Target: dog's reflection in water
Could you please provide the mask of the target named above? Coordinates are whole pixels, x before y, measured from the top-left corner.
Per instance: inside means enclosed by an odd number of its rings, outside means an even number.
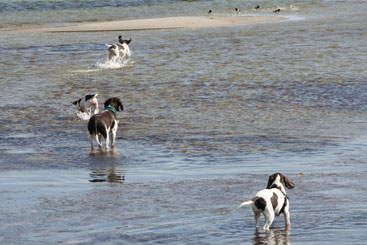
[[[118,168],[120,159],[121,161],[121,156],[113,150],[106,152],[101,149],[97,152],[92,151],[90,154],[92,161],[90,167],[91,171],[90,175],[91,179],[90,178],[89,182],[104,182],[125,183],[125,170]]]
[[[290,243],[290,230],[288,229],[270,229],[269,231],[265,232],[260,232],[257,228],[254,234],[253,243],[255,245],[262,245],[266,244],[273,245],[289,245]]]
[[[119,169],[116,167],[111,167],[113,168],[103,169],[92,169],[90,175],[91,179],[88,181],[93,182],[107,182],[124,183],[125,179],[125,173],[124,171]]]

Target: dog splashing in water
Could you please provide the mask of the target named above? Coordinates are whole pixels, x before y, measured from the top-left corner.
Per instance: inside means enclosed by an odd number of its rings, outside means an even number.
[[[119,43],[120,44],[115,44],[109,45],[111,44],[106,44],[107,47],[109,47],[108,50],[108,61],[113,63],[119,60],[123,60],[130,57],[131,55],[129,45],[131,41],[131,37],[130,40],[122,40],[121,35],[118,37]]]

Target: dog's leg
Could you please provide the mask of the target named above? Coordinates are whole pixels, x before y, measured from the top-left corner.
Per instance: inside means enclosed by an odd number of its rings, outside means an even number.
[[[117,120],[116,119],[115,124],[111,131],[112,136],[111,139],[111,147],[113,148],[115,143],[116,135],[118,127],[118,125],[119,121]]]
[[[115,63],[113,62],[115,62],[117,58],[117,54],[115,50],[114,49],[110,49],[109,51],[109,55],[108,58],[109,62]]]
[[[283,214],[284,212],[285,223],[286,229],[289,229],[290,227],[290,216],[289,207],[289,203],[284,209]]]
[[[111,136],[111,148],[114,148],[115,141],[116,135],[116,131],[115,133],[112,129]]]
[[[266,207],[263,214],[264,214],[265,218],[265,223],[263,227],[264,232],[265,231],[269,231],[270,227],[273,222],[275,214],[274,213],[274,209],[273,211],[272,207]]]
[[[101,140],[102,135],[100,134],[96,134],[96,140],[100,148],[102,148],[102,138]]]
[[[93,142],[94,134],[90,134],[90,138],[91,148],[92,152],[94,149]]]
[[[109,148],[110,134],[110,129],[107,129],[106,132],[107,132],[105,142],[105,144],[106,152]]]
[[[90,117],[92,115],[91,111],[91,107],[92,106],[88,107],[87,112]]]
[[[131,55],[130,49],[128,47],[127,52],[127,57],[129,58]]]
[[[90,111],[91,115],[96,114],[99,112],[98,106],[98,102],[96,101],[92,103],[90,107]],[[93,114],[92,111],[92,107],[93,109]]]
[[[256,229],[260,228],[259,227],[259,218],[261,213],[259,212],[261,211],[254,211],[254,216],[256,225]]]

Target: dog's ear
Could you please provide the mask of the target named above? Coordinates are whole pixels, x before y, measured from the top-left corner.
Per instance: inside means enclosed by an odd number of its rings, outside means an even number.
[[[121,34],[118,38],[120,43],[122,44],[126,43],[128,46],[129,44],[132,40],[130,37],[130,40],[122,40],[121,37],[122,39]]]
[[[295,187],[294,183],[293,183],[287,179],[288,178],[283,175],[282,177],[285,185],[288,189],[293,189]]]
[[[71,103],[74,105],[75,105],[79,104],[82,99],[81,97],[80,99],[73,102]]]
[[[118,111],[120,111],[119,109],[121,109],[122,112],[123,111],[123,107],[122,103],[120,99],[118,99],[117,106],[118,106]]]
[[[104,103],[104,106],[105,108],[110,105],[110,103],[112,99],[113,98],[111,98],[107,99]]]
[[[267,187],[265,188],[270,189],[277,176],[277,174],[274,174],[270,176],[269,175]]]

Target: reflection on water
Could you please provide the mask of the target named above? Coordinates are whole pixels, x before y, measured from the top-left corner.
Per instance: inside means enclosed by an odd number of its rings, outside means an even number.
[[[88,181],[92,182],[108,182],[123,183],[125,180],[125,171],[121,170],[116,167],[112,167],[114,168],[104,169],[92,169],[90,175],[91,178],[93,178]]]
[[[125,180],[125,173],[127,172],[119,167],[120,155],[116,152],[114,148],[112,148],[106,152],[101,149],[97,151],[91,151],[90,156],[90,167],[91,171],[90,176],[91,177],[90,182],[108,182],[123,183]]]
[[[90,156],[96,160],[95,162],[98,162],[98,160],[105,159],[110,159],[114,161],[119,160],[117,159],[121,156],[119,154],[114,147],[109,148],[106,152],[104,149],[105,149],[105,140],[106,139],[102,138],[103,148],[99,147],[96,149],[90,151]]]
[[[254,234],[253,243],[255,245],[271,244],[272,245],[286,245],[290,244],[290,233],[289,229],[279,230],[275,229],[271,229],[267,232],[261,232],[257,229]]]

